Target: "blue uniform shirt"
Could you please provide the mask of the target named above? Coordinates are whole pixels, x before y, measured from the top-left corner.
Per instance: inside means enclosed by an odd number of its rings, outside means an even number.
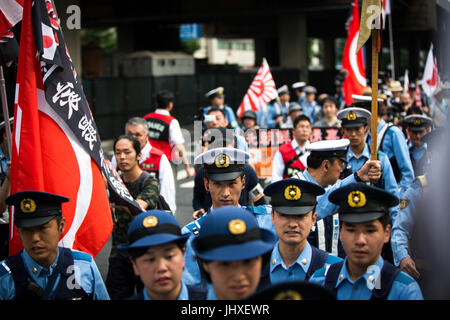
[[[320,106],[319,106],[315,100],[314,100],[312,104],[309,104],[306,98],[301,106],[302,108],[302,114],[308,116],[311,122],[311,125],[313,125],[315,121],[315,118],[321,110]]]
[[[369,300],[372,295],[372,291],[376,284],[379,283],[379,276],[385,260],[380,256],[373,266],[369,267],[367,272],[355,281],[352,280],[349,275],[347,269],[347,257],[341,269],[336,285],[338,300]],[[402,271],[398,275],[395,279],[387,298],[389,300],[423,300],[421,289],[414,279]],[[325,283],[325,276],[328,269],[325,267],[316,271],[309,281],[323,286]]]
[[[396,126],[392,126],[385,134],[382,144],[380,148],[386,155],[390,159],[394,156],[396,160],[401,174],[401,178],[398,184],[399,189],[400,187],[400,197],[402,198],[404,193],[407,189],[414,179],[414,172],[411,161],[408,148],[405,137],[402,131]],[[386,123],[382,118],[377,127],[377,132],[379,133]],[[368,142],[370,147],[370,138],[369,138]],[[370,131],[368,136],[370,137]]]
[[[415,207],[422,197],[422,186],[416,179],[405,193],[404,196],[407,202],[407,206],[401,210],[397,218],[393,224],[391,234],[391,244],[393,252],[394,263],[398,267],[400,263],[404,258],[410,257],[408,251],[409,243],[414,225],[416,213]]]
[[[203,219],[206,215],[201,218],[193,221],[182,228],[182,234],[191,233],[186,243],[185,260],[185,268],[183,272],[182,281],[188,285],[200,285],[202,281],[200,271],[194,252],[192,245],[192,242],[201,228]],[[263,206],[251,207],[241,207],[254,214],[260,228],[271,230],[276,235],[274,227],[272,223],[271,214],[272,207],[269,205],[261,205]],[[213,210],[212,206],[209,211]]]
[[[262,106],[259,111],[258,109],[257,116],[257,122],[258,126],[262,129],[272,129],[276,128],[276,125],[275,120],[277,116],[277,107],[273,104],[268,104],[264,106]]]
[[[277,242],[272,252],[271,258],[270,271],[270,278],[271,284],[275,284],[280,282],[289,281],[300,281],[305,280],[311,261],[312,257],[312,250],[311,246],[307,241],[304,248],[300,254],[295,262],[290,267],[286,267],[278,248],[280,242]],[[325,266],[341,261],[342,259],[329,254],[325,263]]]
[[[384,190],[393,194],[394,196],[399,197],[398,186],[394,175],[392,169],[389,159],[384,152],[378,151],[378,159],[381,163],[382,178],[384,181]],[[363,166],[366,161],[370,159],[370,151],[368,145],[366,144],[362,153],[358,158],[349,147],[347,154],[347,161],[353,173],[359,170]],[[394,221],[398,214],[400,208],[398,204],[397,206],[390,208],[390,218]]]
[[[109,296],[99,271],[93,258],[88,254],[80,251],[72,250],[75,268],[75,278],[79,284],[87,294],[93,293],[93,300],[110,300]],[[34,261],[24,249],[20,253],[24,262],[25,268],[29,275],[41,288],[45,289],[49,279],[56,265],[60,252],[58,249],[58,254],[55,260],[49,269],[45,269]],[[15,294],[15,288],[12,276],[9,272],[9,268],[6,267],[5,261],[0,262],[0,300],[10,300],[14,298]],[[54,287],[53,290],[55,290],[58,284],[60,276],[59,275]],[[34,268],[38,271],[35,273],[32,272]]]
[[[177,299],[178,300],[190,300],[190,299],[187,287],[182,281],[182,285],[180,293]],[[144,300],[152,300],[148,294],[145,288],[144,287],[143,292]]]

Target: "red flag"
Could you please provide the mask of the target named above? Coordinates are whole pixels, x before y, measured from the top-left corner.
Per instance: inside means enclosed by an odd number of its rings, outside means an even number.
[[[73,66],[67,63],[68,58],[58,51],[44,59],[46,51],[38,48],[43,44],[36,42],[36,35],[40,34],[35,26],[43,26],[49,21],[40,16],[43,21],[32,21],[32,10],[41,10],[41,14],[48,14],[45,4],[42,0],[35,0],[33,9],[30,1],[25,1],[23,16],[17,77],[12,155],[11,180],[11,194],[22,190],[35,190],[49,192],[68,197],[70,201],[62,204],[63,215],[66,219],[66,229],[59,245],[87,252],[94,256],[99,252],[107,241],[112,231],[112,219],[104,180],[98,164],[86,149],[80,138],[94,137],[99,144],[89,111],[80,103],[85,99],[77,79],[72,71]],[[17,253],[22,247],[16,230],[11,230],[10,255]],[[71,117],[82,131],[78,137],[71,127],[73,123],[55,111],[55,105],[60,106],[64,113],[72,112]],[[60,29],[53,27],[52,35],[59,38],[58,46],[62,46],[61,51],[66,51],[65,44]],[[62,68],[50,67],[50,57],[58,60]],[[13,226],[14,208],[11,207],[11,226]],[[61,86],[62,77],[68,82]],[[83,120],[78,122],[77,115]]]
[[[351,19],[348,30],[348,35],[343,55],[342,69],[347,70],[348,74],[343,84],[346,105],[351,105],[353,101],[352,94],[361,95],[366,85],[365,67],[364,66],[363,51],[359,49],[358,54],[356,51],[359,34],[359,16],[358,1],[354,0]]]
[[[22,15],[24,0],[0,0],[0,36],[4,35],[7,32],[22,19]]]
[[[252,110],[256,112],[264,105],[278,96],[277,90],[268,64],[264,57],[263,62],[239,107],[237,113],[238,117],[241,118],[243,114],[246,110]]]

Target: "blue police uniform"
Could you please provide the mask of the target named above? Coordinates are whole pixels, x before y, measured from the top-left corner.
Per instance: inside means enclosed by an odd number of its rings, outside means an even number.
[[[361,276],[355,281],[352,280],[349,275],[347,269],[347,258],[342,266],[338,271],[338,278],[334,287],[337,292],[337,300],[368,300],[373,298],[374,290],[380,281],[381,270],[386,262],[381,257],[373,264],[365,274]],[[399,271],[393,282],[386,298],[388,300],[423,300],[422,293],[418,284],[412,277],[402,271]],[[318,284],[324,286],[325,284],[327,272],[331,267],[319,269],[311,278],[310,281]]]
[[[295,178],[290,178],[271,183],[264,190],[264,194],[271,197],[271,204],[276,215],[290,216],[288,215],[300,216],[310,213],[315,207],[317,203],[317,197],[324,194],[325,190],[319,185]],[[299,252],[296,261],[291,266],[287,267],[279,250],[279,241],[276,245],[272,252],[269,274],[271,284],[285,281],[308,280],[314,271],[325,265],[342,260],[340,258],[334,257],[326,252],[311,246],[305,238],[304,240],[304,248]]]
[[[310,281],[322,285],[336,294],[338,300],[366,300],[370,299],[379,300],[406,300],[423,299],[420,288],[415,280],[386,261],[379,255],[377,260],[371,265],[367,267],[366,272],[353,281],[349,275],[348,256],[344,261],[330,265],[328,268],[323,268],[315,272]],[[346,223],[356,224],[362,224],[379,219],[387,215],[390,207],[398,205],[398,198],[382,189],[361,183],[356,183],[337,189],[328,196],[330,201],[339,205],[340,220]],[[375,250],[375,244],[369,249]]]
[[[402,131],[397,126],[389,126],[382,139],[379,150],[384,152],[390,161],[397,182],[400,189],[400,195],[401,197],[414,179],[414,172],[409,153],[405,137]],[[384,126],[388,126],[382,118],[377,127],[377,132],[380,133]],[[368,140],[368,144],[370,148],[370,133],[369,131]]]
[[[213,211],[204,217],[203,225],[198,234],[193,240],[192,245],[193,252],[196,258],[206,261],[235,261],[252,259],[270,252],[273,248],[276,238],[272,232],[266,229],[260,228],[254,216],[246,210],[237,207],[227,206]],[[214,286],[209,283],[206,286],[208,289],[207,299],[215,300],[217,298]],[[258,288],[262,288],[261,281]]]
[[[129,252],[134,249],[156,246],[173,242],[185,242],[187,239],[187,235],[182,234],[179,224],[173,216],[162,210],[151,210],[146,212],[141,213],[135,217],[129,227],[128,231],[129,243],[118,245],[118,249]],[[206,290],[199,288],[188,287],[185,282],[181,279],[181,288],[177,300],[202,300],[206,298]],[[130,300],[152,300],[148,293],[147,289],[145,288],[135,296],[130,298]]]
[[[277,109],[278,111],[278,109],[275,103],[268,103],[267,105],[263,106],[258,110],[257,115],[257,122],[259,127],[263,129],[275,129],[276,125],[275,120],[278,114]]]
[[[92,256],[84,252],[62,248],[58,248],[58,254],[54,262],[48,269],[44,268],[34,261],[24,249],[19,254],[20,260],[23,264],[25,273],[23,275],[24,279],[30,278],[40,287],[44,289],[47,285],[54,272],[58,272],[56,280],[50,292],[49,297],[53,297],[57,293],[56,299],[70,299],[85,298],[97,300],[108,300],[110,299],[99,271]],[[0,300],[22,299],[24,297],[16,296],[17,292],[13,272],[10,259],[3,260],[0,264]],[[73,263],[65,264],[61,271],[56,268],[58,260],[63,253],[63,250],[70,251],[73,258]],[[83,293],[74,295],[69,293],[76,288]],[[20,287],[18,292],[22,294],[24,288]],[[74,287],[69,287],[71,283]]]
[[[296,260],[291,266],[287,267],[283,261],[278,248],[278,242],[277,242],[271,256],[270,273],[270,280],[271,284],[287,281],[300,281],[298,280],[306,281],[310,279],[311,265],[313,258],[313,250],[319,250],[311,246],[307,241],[304,248]],[[324,261],[321,261],[321,265],[325,267],[343,260],[328,253],[326,256]]]
[[[416,207],[422,197],[422,193],[423,189],[421,179],[415,179],[414,181],[405,193],[402,200],[400,213],[395,221],[394,221],[391,232],[391,244],[393,252],[394,262],[395,266],[399,266],[401,261],[405,258],[410,257],[408,249],[409,247],[409,240],[413,231],[414,225],[416,218]]]
[[[56,257],[47,269],[36,262],[25,249],[18,253],[0,262],[0,299],[31,300],[109,300],[109,296],[98,269],[93,258],[88,254],[83,252],[61,247],[55,247]],[[63,217],[61,203],[69,201],[68,198],[51,193],[29,190],[14,193],[5,200],[6,204],[14,206],[15,214],[14,225],[24,230],[35,228],[45,225],[54,219]]]
[[[238,122],[237,122],[235,114],[232,108],[227,105],[222,105],[224,106],[220,106],[219,109],[224,109],[225,113],[225,117],[228,121],[228,122],[233,129],[238,128]],[[203,111],[204,115],[207,115],[210,108],[211,110],[212,106],[209,106],[203,109],[205,110]]]

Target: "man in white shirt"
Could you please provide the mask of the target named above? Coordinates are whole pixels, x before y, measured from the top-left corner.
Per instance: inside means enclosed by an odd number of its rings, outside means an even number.
[[[310,119],[304,115],[300,115],[294,119],[292,132],[294,139],[290,142],[280,146],[278,151],[274,155],[272,169],[272,182],[274,182],[285,178],[294,177],[300,172],[306,169],[307,165],[306,160],[309,154],[304,148],[309,144],[309,140],[312,132]]]

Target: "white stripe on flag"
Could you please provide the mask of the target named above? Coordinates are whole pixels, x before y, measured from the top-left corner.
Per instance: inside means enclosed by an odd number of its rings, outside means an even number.
[[[0,3],[0,10],[11,25],[12,26],[13,26],[18,23],[22,19],[23,9],[21,5],[14,0],[1,0]]]
[[[43,90],[37,89],[38,105],[39,110],[43,112],[53,119],[64,132],[72,146],[77,159],[77,161],[80,171],[80,175],[79,188],[77,193],[76,206],[75,212],[72,223],[69,230],[64,236],[58,244],[68,248],[72,248],[74,243],[76,234],[88,212],[92,196],[93,182],[91,162],[91,157],[84,149],[68,126],[66,122],[62,120],[60,116],[50,107],[45,98],[45,93]]]
[[[22,120],[22,111],[19,105],[17,104],[16,118],[15,121],[15,143],[16,147],[17,155],[19,155],[19,153],[20,147],[19,149],[20,143],[21,126]]]

